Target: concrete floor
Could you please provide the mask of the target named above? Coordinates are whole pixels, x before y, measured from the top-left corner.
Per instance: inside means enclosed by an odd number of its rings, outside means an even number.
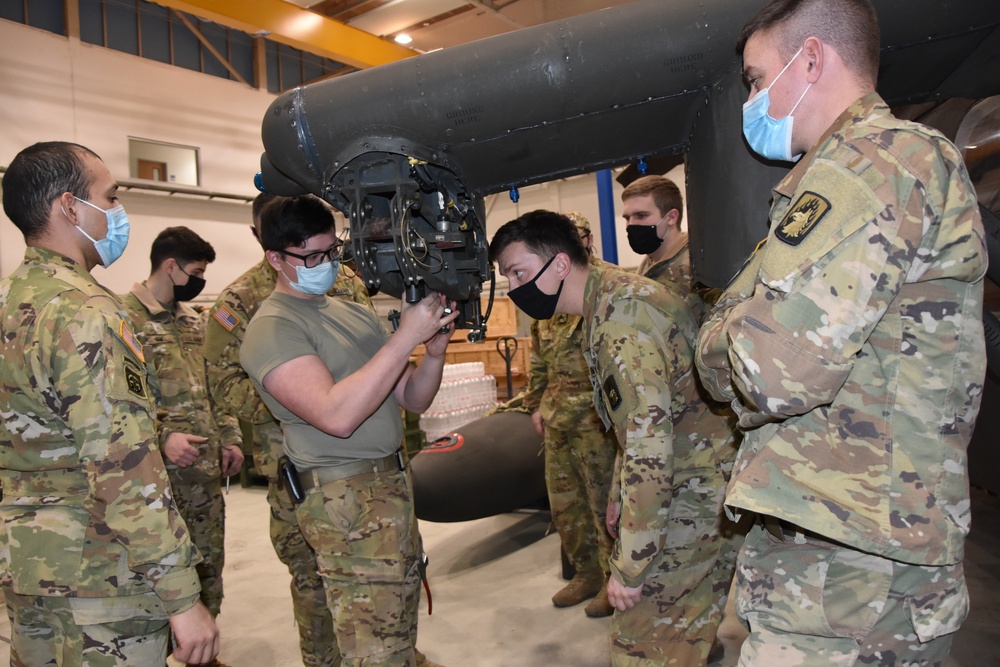
[[[559,576],[559,548],[557,535],[548,533],[548,514],[527,511],[457,524],[422,523],[421,528],[431,561],[430,574],[434,608],[428,617],[426,599],[422,602],[419,647],[432,659],[448,667],[608,667],[608,619],[587,619],[581,607],[560,610],[551,606],[550,597],[563,583]],[[268,538],[268,514],[264,488],[233,488],[228,497],[226,599],[219,621],[223,638],[222,661],[234,667],[291,667],[301,665],[288,590],[289,576],[274,554]],[[980,491],[973,491],[973,529],[966,546],[966,570],[973,604],[972,612],[957,637],[948,667],[1000,666],[1000,535],[1000,499]],[[744,632],[730,614],[720,630],[727,652],[715,666],[735,666]],[[0,665],[9,663],[9,627],[5,614],[0,621]]]

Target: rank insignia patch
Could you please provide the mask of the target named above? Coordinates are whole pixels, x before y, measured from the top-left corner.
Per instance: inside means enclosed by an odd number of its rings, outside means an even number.
[[[241,320],[232,313],[227,307],[223,305],[218,308],[213,315],[214,319],[220,323],[227,331],[232,332],[239,324]]]
[[[130,359],[126,358],[124,364],[124,371],[126,383],[129,392],[138,397],[143,399],[147,398],[144,379],[145,375],[144,371]]]
[[[807,191],[803,193],[789,210],[780,224],[775,231],[775,236],[785,243],[796,246],[812,231],[822,218],[831,208],[830,201],[815,193]]]
[[[125,344],[135,355],[142,363],[145,363],[145,359],[142,346],[139,341],[123,320],[120,325],[118,335]]]
[[[616,410],[622,405],[622,396],[620,392],[615,378],[613,375],[609,375],[605,380],[603,384],[603,390],[607,401],[612,410]]]

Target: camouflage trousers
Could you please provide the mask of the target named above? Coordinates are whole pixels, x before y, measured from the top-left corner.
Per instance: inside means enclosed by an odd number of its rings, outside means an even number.
[[[741,537],[733,534],[735,526],[722,517],[709,518],[675,519],[667,524],[668,544],[653,573],[646,578],[639,604],[625,612],[616,612],[611,623],[612,667],[650,667],[666,665],[681,667],[705,667],[725,609]]]
[[[418,567],[421,545],[412,503],[412,489],[407,473],[397,472],[367,473],[310,489],[296,511],[302,533],[316,553],[338,644],[346,667],[414,667],[418,609],[420,596],[420,577]]]
[[[735,604],[738,615],[751,632],[741,652],[739,665],[767,665],[775,667],[821,667],[856,665],[915,666],[944,665],[955,633],[968,613],[968,598],[962,564],[932,567],[902,563],[852,549],[791,528],[780,530],[758,524],[751,529],[738,560]]]
[[[15,594],[11,588],[3,586],[2,590],[11,627],[10,666],[15,667],[32,667],[57,664],[61,667],[111,667],[129,665],[145,665],[154,666],[166,664],[169,624],[161,608],[159,617],[149,610],[160,605],[154,595],[140,596],[135,618],[110,622],[95,622],[98,618],[90,618],[96,605],[107,602],[109,617],[120,616],[129,603],[125,599],[85,600],[81,602],[74,598],[45,597]],[[79,609],[81,604],[88,609]]]
[[[277,480],[269,478],[267,499],[271,509],[270,530],[271,541],[279,560],[287,566],[292,579],[290,585],[294,616],[298,629],[301,656],[305,667],[338,667],[342,662],[333,629],[333,622],[327,603],[322,579],[319,574],[316,555],[311,546],[307,543],[300,530],[294,504]]]
[[[180,482],[171,476],[171,486],[179,513],[186,523],[192,541],[203,559],[196,567],[202,589],[201,600],[214,617],[219,614],[223,598],[223,572],[225,560],[225,506],[220,479],[199,483],[188,483]]]
[[[605,525],[606,512],[618,442],[613,432],[606,432],[598,415],[591,409],[585,419],[574,413],[574,424],[560,424],[555,420],[546,424],[544,441],[546,482],[552,518],[567,556],[577,572],[585,576],[589,575],[608,574],[612,541]]]

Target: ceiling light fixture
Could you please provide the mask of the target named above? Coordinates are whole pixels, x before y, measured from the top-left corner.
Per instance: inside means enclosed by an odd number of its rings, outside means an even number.
[[[411,36],[405,33],[399,33],[394,37],[394,41],[401,45],[405,45],[409,44],[413,41]]]

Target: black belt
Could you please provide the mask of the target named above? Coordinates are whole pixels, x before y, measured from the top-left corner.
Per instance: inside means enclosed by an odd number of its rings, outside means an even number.
[[[306,491],[316,486],[322,486],[329,483],[342,480],[362,474],[405,470],[406,462],[402,449],[398,449],[395,453],[378,459],[367,459],[336,466],[318,468],[298,473],[302,490]]]

